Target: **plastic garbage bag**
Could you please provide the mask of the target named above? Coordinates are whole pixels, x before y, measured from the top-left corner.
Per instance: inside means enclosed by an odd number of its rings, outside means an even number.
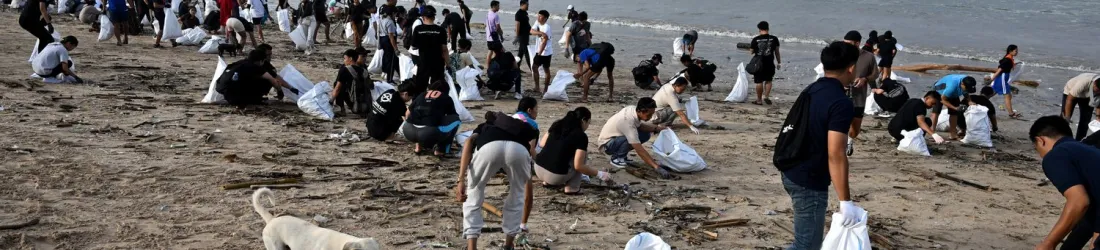
[[[935,126],[936,131],[941,132],[947,132],[949,131],[950,123],[950,115],[947,108],[944,108],[940,113],[937,118],[937,120]]]
[[[34,63],[33,62],[34,59],[37,55],[39,51],[38,50],[39,43],[42,42],[38,40],[37,39],[35,44],[32,48],[32,52],[29,58],[28,57],[28,62]],[[54,41],[58,41],[58,43],[61,39],[61,35],[60,34],[56,29],[52,34]]]
[[[548,88],[546,93],[543,95],[543,99],[546,100],[569,101],[569,99],[566,90],[569,85],[575,82],[574,74],[568,71],[563,70],[559,70],[554,78],[552,79],[551,84]]]
[[[991,136],[991,124],[988,115],[988,108],[980,105],[972,105],[963,113],[967,127],[966,135],[960,142],[985,147],[993,147]]]
[[[824,239],[821,250],[869,250],[873,248],[869,237],[869,229],[867,225],[867,212],[861,208],[857,217],[861,220],[857,224],[847,227],[842,226],[844,215],[839,213],[832,214],[832,222],[829,230]]]
[[[99,19],[100,25],[100,32],[97,40],[101,42],[109,40],[114,35],[113,30],[113,24],[110,20],[107,15],[100,15]]]
[[[635,236],[629,240],[624,249],[625,250],[671,250],[670,245],[664,242],[660,237],[647,232],[643,232]]]
[[[297,102],[299,108],[305,113],[320,119],[328,120],[332,120],[334,116],[333,108],[330,103],[330,95],[332,88],[328,82],[322,81],[313,86],[313,88],[304,93]]]
[[[367,28],[361,43],[362,47],[369,47],[368,45],[372,46],[377,44],[379,35],[376,30],[373,24],[377,22],[377,18],[372,18],[367,24]]]
[[[211,81],[209,85],[208,92],[200,102],[201,103],[218,103],[224,101],[224,96],[216,91],[216,85],[218,80],[226,69],[227,65],[223,59],[219,56],[218,62]]]
[[[219,54],[218,46],[225,43],[227,41],[222,36],[218,36],[214,35],[216,36],[211,36],[211,39],[209,40],[201,47],[198,52],[204,54]]]
[[[165,22],[161,40],[164,41],[170,41],[177,38],[183,36],[180,24],[176,16],[177,15],[170,11],[165,11],[164,18]]]
[[[1089,123],[1089,133],[1097,133],[1099,130],[1100,132],[1100,121],[1096,120],[1094,120]]]
[[[416,66],[413,62],[411,57],[403,54],[399,56],[399,68],[400,66],[399,73],[399,80],[403,82],[408,79],[412,79],[415,73],[415,66]]]
[[[182,1],[180,0],[172,0],[171,3],[170,9],[173,14],[179,14],[179,9]]]
[[[481,101],[485,99],[480,94],[480,89],[478,89],[476,79],[481,74],[480,70],[473,68],[467,67],[457,71],[455,75],[457,83],[461,88],[459,95],[460,101]]]
[[[653,150],[657,160],[660,164],[669,168],[677,172],[693,172],[700,171],[706,168],[706,163],[694,149],[680,141],[674,132],[670,128],[660,132],[653,144]]]
[[[692,96],[684,106],[686,114],[690,122],[695,126],[700,126],[706,123],[702,118],[701,120],[698,101],[698,99],[696,96]]]
[[[728,102],[733,102],[742,103],[748,100],[750,87],[749,85],[752,84],[749,79],[749,75],[745,69],[745,63],[743,62],[738,65],[738,77],[729,95],[724,100]]]
[[[202,44],[202,41],[207,37],[207,33],[200,28],[190,28],[192,29],[187,29],[183,31],[184,35],[176,39],[175,41],[181,45],[190,46],[194,46]]]
[[[873,116],[879,114],[877,113],[883,112],[882,108],[880,107],[874,99],[874,95],[872,94],[866,98],[864,111],[863,111],[865,115],[869,116]]]
[[[675,38],[672,45],[673,49],[673,58],[680,58],[685,52],[683,49],[683,39],[682,37],[679,37]]]
[[[205,8],[203,4],[197,4],[193,7],[196,9],[196,13],[198,21],[199,26],[200,25],[204,24],[206,15],[207,15],[205,12]]]
[[[9,7],[13,9],[17,9],[21,8],[25,5],[27,1],[25,0],[12,0],[10,4],[9,3]]]
[[[288,33],[292,31],[291,19],[289,9],[282,9],[277,12],[276,16],[278,25],[280,30],[284,32],[288,32]]]
[[[351,39],[354,35],[354,28],[351,22],[349,22],[344,25],[344,35],[345,39]]]
[[[373,56],[367,68],[368,72],[372,74],[381,74],[383,71],[383,58],[384,50],[377,50]]]
[[[57,13],[55,14],[63,14],[69,11],[70,6],[69,2],[73,1],[77,1],[75,0],[58,0],[57,3],[56,9]],[[34,7],[37,8],[37,6]]]
[[[371,92],[373,97],[378,97],[382,95],[382,93],[395,88],[394,86],[388,83],[380,81],[376,81],[374,84],[374,88]]]
[[[468,130],[470,131],[465,131],[457,133],[456,133],[455,137],[454,142],[458,147],[460,147],[464,146],[466,141],[472,136],[473,132],[472,130]]]
[[[897,150],[908,153],[918,155],[927,156],[931,156],[929,151],[927,147],[926,141],[924,137],[924,131],[918,128],[914,130],[902,132],[903,138],[899,143]]]
[[[303,92],[315,88],[307,78],[291,64],[287,64],[278,74],[287,84]],[[285,99],[291,102],[300,102],[300,96],[291,92],[286,88],[282,88]]]
[[[444,73],[447,83],[451,86],[449,89],[449,95],[453,101],[455,106],[456,114],[458,114],[461,121],[464,122],[472,122],[476,120],[472,115],[464,106],[459,99],[458,93],[457,93],[453,79],[448,75]]]
[[[304,51],[310,49],[312,41],[308,39],[307,35],[309,31],[309,26],[305,25],[304,23],[300,23],[293,31],[289,33],[289,37],[294,44],[296,49],[300,51]]]
[[[824,71],[823,64],[819,63],[814,69],[814,70],[817,76],[812,80],[815,81],[820,78],[824,77]]]

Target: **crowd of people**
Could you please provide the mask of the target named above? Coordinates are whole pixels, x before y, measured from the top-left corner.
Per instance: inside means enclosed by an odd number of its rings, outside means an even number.
[[[540,133],[538,100],[524,95],[521,73],[530,69],[535,91],[547,92],[551,82],[550,65],[555,52],[549,10],[537,10],[534,23],[530,20],[528,0],[519,1],[513,35],[514,55],[506,48],[498,1],[491,1],[485,22],[486,65],[479,65],[471,53],[470,18],[473,12],[460,0],[460,10],[443,9],[441,23],[436,25],[436,8],[419,0],[407,11],[393,0],[378,5],[370,0],[350,0],[340,16],[353,27],[354,47],[345,51],[330,94],[331,105],[365,118],[368,136],[384,142],[401,138],[413,143],[413,154],[460,158],[455,195],[463,203],[463,235],[474,250],[484,222],[481,213],[486,184],[501,170],[508,177],[508,196],[503,207],[503,230],[509,237],[526,230],[526,220],[531,211],[532,174],[545,186],[560,187],[563,193],[576,194],[589,176],[611,182],[613,175],[588,161],[588,127],[596,114],[584,107],[575,108]],[[888,133],[900,142],[903,131],[921,130],[936,143],[957,140],[968,133],[964,113],[972,106],[985,106],[994,132],[998,130],[995,108],[989,98],[1003,94],[1010,118],[1020,116],[1012,108],[1011,76],[1019,51],[1016,45],[1009,46],[988,86],[980,87],[976,77],[955,73],[939,79],[931,90],[911,100],[907,87],[890,78],[892,62],[898,54],[897,41],[890,30],[880,36],[873,30],[865,41],[859,31],[850,31],[839,41],[828,44],[819,54],[825,75],[804,89],[789,112],[776,146],[776,165],[782,173],[782,185],[792,200],[795,238],[791,249],[819,249],[822,241],[830,184],[835,191],[845,226],[860,222],[861,208],[852,201],[848,183],[848,157],[853,154],[867,104],[880,106],[882,116],[890,118]],[[1096,211],[1087,202],[1100,195],[1100,175],[1090,167],[1100,160],[1100,150],[1078,141],[1098,146],[1100,135],[1087,136],[1089,123],[1100,119],[1100,74],[1084,73],[1066,83],[1061,116],[1038,118],[1028,134],[1043,161],[1043,170],[1067,200],[1066,208],[1054,229],[1038,249],[1051,249],[1059,243],[1077,250],[1093,236]],[[643,144],[678,121],[689,131],[699,134],[699,128],[690,121],[680,95],[690,88],[711,90],[716,66],[695,56],[699,32],[689,31],[675,41],[672,55],[679,58],[684,69],[666,81],[660,77],[661,54],[655,54],[631,70],[637,87],[655,92],[610,116],[597,137],[598,150],[610,155],[610,168],[630,168],[629,152],[634,151],[642,161],[637,164],[667,178],[675,171],[656,162]],[[271,66],[273,47],[266,44],[262,27],[270,13],[265,0],[208,0],[204,3],[184,1],[185,6],[205,5],[205,30],[215,33],[223,30],[233,45],[237,36],[251,38],[254,49],[244,59],[228,65],[215,86],[228,104],[242,107],[264,103],[272,91],[282,100],[285,90],[297,95],[305,91],[288,84]],[[569,5],[561,53],[576,65],[575,76],[582,89],[581,103],[588,102],[590,87],[600,75],[607,75],[608,100],[614,98],[615,46],[609,42],[594,42],[588,14]],[[484,87],[498,94],[513,90],[518,103],[513,114],[489,112],[465,141],[455,141],[462,122],[450,92],[459,86],[447,82],[459,69],[485,69]],[[63,74],[82,81],[72,70],[68,53],[80,43],[71,35],[54,42],[48,0],[30,0],[19,19],[20,26],[39,40],[38,55],[32,61],[34,73],[47,78]],[[760,22],[748,48],[752,58],[746,69],[756,85],[755,105],[772,105],[771,92],[776,71],[781,68],[780,38],[771,34],[769,22]],[[143,16],[152,16],[161,26],[170,5],[163,0],[134,1],[110,0],[101,3],[115,30],[116,44],[128,44],[128,35],[139,33]],[[320,0],[305,0],[293,11],[295,22],[323,24],[328,39],[331,6]],[[374,95],[375,83],[368,69],[370,50],[362,46],[364,36],[376,41],[375,53],[380,53],[382,82],[397,86]],[[400,56],[410,56],[417,69],[414,75],[396,83]],[[198,28],[195,8],[179,8],[181,22]],[[941,114],[950,115],[946,139],[936,127]],[[1076,133],[1068,125],[1075,108],[1080,109]],[[280,0],[275,9],[291,9],[286,0]],[[155,33],[154,47],[161,48],[160,32]],[[96,23],[82,11],[80,19],[86,23]],[[513,237],[506,238],[505,248],[514,247]],[[85,9],[91,17],[100,8]],[[247,5],[248,19],[239,11]]]

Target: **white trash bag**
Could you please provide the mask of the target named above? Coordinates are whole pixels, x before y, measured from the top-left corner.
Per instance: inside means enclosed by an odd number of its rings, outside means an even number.
[[[949,131],[950,123],[950,115],[947,108],[945,107],[940,113],[937,118],[937,120],[935,126],[935,130],[939,132],[947,132]]]
[[[211,36],[211,39],[206,42],[199,50],[198,52],[202,54],[219,54],[218,46],[227,42],[222,36],[218,36],[214,35],[216,36]]]
[[[742,103],[748,101],[750,87],[748,86],[753,83],[751,83],[748,77],[749,75],[745,69],[745,63],[743,62],[738,65],[738,77],[729,95],[725,99],[726,102],[731,102]]]
[[[680,58],[685,52],[683,49],[683,39],[682,37],[678,37],[674,39],[672,47],[673,47],[673,58]]]
[[[882,108],[878,105],[874,98],[874,94],[869,94],[865,102],[864,114],[867,116],[873,116],[878,114],[879,113],[883,112]]]
[[[815,79],[812,80],[815,81],[820,78],[824,77],[824,71],[823,64],[819,63],[814,69],[816,75]]]
[[[204,97],[199,103],[218,103],[224,101],[224,96],[216,91],[216,85],[218,80],[227,68],[227,65],[223,59],[219,56],[217,66],[214,72],[213,77],[210,83],[207,94]]]
[[[383,71],[383,58],[384,50],[377,50],[373,56],[367,68],[367,71],[372,74],[381,74]]]
[[[457,133],[456,134],[454,139],[454,143],[459,147],[460,147],[464,146],[466,141],[471,137],[472,137],[473,132],[474,131],[470,130],[469,131],[465,131]]]
[[[456,114],[458,114],[461,121],[464,122],[472,122],[476,120],[472,115],[464,106],[459,99],[458,93],[457,93],[453,79],[448,74],[444,74],[447,82],[451,87],[449,89],[449,95],[454,103]]]
[[[568,71],[564,70],[559,70],[556,76],[552,79],[551,84],[548,88],[546,93],[543,95],[543,99],[546,100],[569,101],[569,99],[566,90],[568,86],[575,82],[574,74]]]
[[[201,45],[203,40],[207,37],[207,33],[200,28],[190,28],[192,29],[187,29],[183,31],[184,35],[176,39],[175,41],[181,45],[190,46],[194,46]]]
[[[56,9],[57,13],[55,14],[63,14],[69,11],[69,5],[68,3],[71,1],[77,1],[75,0],[58,0],[56,3]],[[39,6],[34,6],[32,7],[36,8]]]
[[[899,143],[897,150],[908,153],[918,155],[927,156],[931,156],[927,146],[926,141],[924,137],[924,131],[919,128],[914,130],[908,131],[903,131],[902,134],[904,137]]]
[[[380,96],[385,92],[389,90],[395,89],[396,88],[392,85],[388,83],[381,81],[376,81],[374,84],[374,89],[372,89],[372,97],[376,98]]]
[[[477,87],[476,79],[481,74],[480,70],[469,67],[456,71],[457,84],[462,88],[459,94],[460,101],[481,101],[485,99],[480,95],[480,91]]]
[[[857,217],[861,220],[857,224],[847,227],[843,226],[844,215],[839,213],[832,214],[832,222],[828,232],[825,237],[822,245],[821,250],[869,250],[873,248],[869,237],[869,229],[867,225],[867,214],[865,210],[859,209]]]
[[[166,20],[163,31],[161,41],[169,41],[183,36],[180,23],[179,23],[175,13],[169,11],[165,11],[165,15],[164,20]]]
[[[1100,121],[1096,120],[1094,120],[1089,123],[1089,133],[1097,133],[1099,130],[1100,132]]]
[[[680,141],[674,132],[670,128],[660,132],[657,138],[653,143],[653,149],[657,162],[675,171],[683,173],[700,171],[708,167],[702,158],[694,149]]]
[[[287,84],[302,92],[304,92],[315,88],[307,78],[291,64],[287,64],[278,74]],[[291,102],[300,102],[300,96],[291,92],[286,88],[281,88],[286,99]]]
[[[9,7],[13,9],[17,9],[21,8],[25,5],[27,1],[25,0],[12,0],[10,4],[9,3]]]
[[[312,45],[310,40],[308,39],[309,31],[309,26],[300,23],[293,31],[289,33],[289,37],[294,44],[296,49],[300,51],[304,51],[310,49]]]
[[[988,115],[988,108],[980,105],[972,105],[964,112],[967,128],[965,137],[960,142],[985,147],[993,147],[991,136],[991,124]]]
[[[671,246],[663,241],[660,237],[647,232],[643,232],[635,236],[629,240],[624,249],[625,250],[671,250]]]
[[[38,52],[38,47],[41,42],[40,40],[36,40],[36,44],[32,47],[32,52],[29,58],[28,57],[28,62],[33,63],[34,58],[36,57],[39,51]],[[55,29],[53,33],[52,34],[54,41],[58,41],[58,43],[61,39],[61,36],[59,32]]]
[[[333,108],[330,103],[330,95],[332,88],[328,82],[322,81],[313,86],[313,88],[304,93],[297,102],[299,108],[305,113],[318,118],[326,120],[332,120],[334,116]]]
[[[102,42],[110,39],[114,35],[113,30],[113,25],[107,15],[100,15],[99,19],[100,25],[100,32],[98,36],[98,41]]]
[[[291,20],[290,16],[289,9],[282,9],[277,12],[276,16],[278,25],[280,30],[284,32],[291,32],[292,30]],[[211,0],[206,0],[209,1]]]
[[[172,0],[171,3],[170,9],[173,14],[179,14],[179,9],[182,1],[180,0]]]
[[[373,24],[377,23],[377,18],[371,18],[367,24],[367,28],[361,43],[362,47],[369,47],[377,44],[379,35],[375,28]]]
[[[700,126],[706,123],[702,118],[701,120],[698,101],[698,99],[696,96],[692,96],[684,106],[686,114],[690,122],[695,126]]]
[[[347,22],[345,25],[344,30],[344,38],[347,39],[351,39],[354,35],[354,28],[351,22]]]
[[[407,55],[401,54],[398,59],[399,63],[399,81],[403,82],[408,79],[412,79],[415,73],[415,66],[416,66],[413,62],[411,57]]]

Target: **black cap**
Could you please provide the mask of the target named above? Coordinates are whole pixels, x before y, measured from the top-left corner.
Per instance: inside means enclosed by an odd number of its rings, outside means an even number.
[[[436,14],[436,11],[434,7],[430,5],[428,5],[423,7],[420,11],[420,15],[421,17],[425,17],[434,18]]]
[[[844,40],[848,40],[858,42],[862,41],[862,37],[860,33],[857,31],[853,30],[848,32],[847,33],[844,37]]]
[[[662,60],[662,56],[659,54],[655,54],[652,56],[652,60],[656,61],[659,64],[663,64]]]

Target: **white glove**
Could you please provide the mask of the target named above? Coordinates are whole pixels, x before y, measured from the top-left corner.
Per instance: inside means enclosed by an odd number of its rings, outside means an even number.
[[[857,215],[863,211],[863,209],[857,206],[854,202],[850,201],[840,201],[840,211],[844,218],[842,225],[846,227],[854,225],[860,222],[860,218]]]
[[[610,174],[608,172],[604,171],[598,171],[597,177],[602,181],[609,181],[611,178]]]
[[[933,140],[934,140],[936,144],[941,144],[945,142],[944,138],[941,136],[937,134],[932,134]]]
[[[690,130],[695,134],[700,134],[700,133],[699,129],[694,126],[689,126]]]

